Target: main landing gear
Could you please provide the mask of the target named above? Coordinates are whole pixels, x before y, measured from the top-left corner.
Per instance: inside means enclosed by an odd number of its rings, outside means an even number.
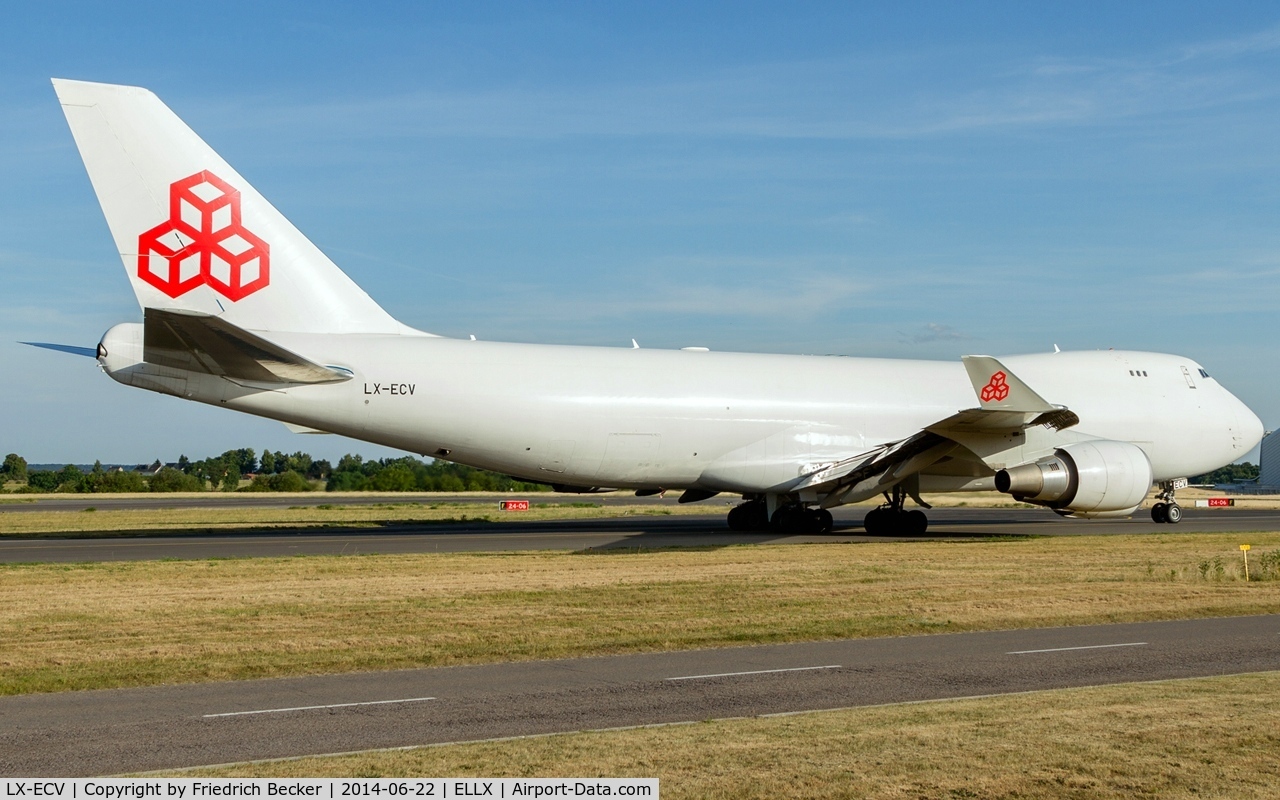
[[[904,508],[907,492],[901,485],[895,485],[890,492],[885,493],[886,503],[868,512],[864,519],[864,529],[867,534],[873,536],[893,535],[910,536],[921,536],[927,531],[928,519],[922,510],[915,509],[908,511]]]
[[[731,530],[740,531],[763,531],[769,528],[769,519],[765,502],[760,498],[742,503],[729,511],[727,521]]]
[[[832,514],[826,509],[806,507],[800,504],[790,504],[779,507],[772,517],[772,526],[774,530],[787,535],[822,534],[831,532],[834,522]]]
[[[736,531],[773,531],[787,535],[822,534],[832,531],[834,523],[831,513],[825,509],[807,507],[799,503],[788,503],[778,507],[770,519],[765,499],[750,499],[729,511],[727,520],[730,528]]]
[[[1179,481],[1167,481],[1160,484],[1161,491],[1157,496],[1158,502],[1154,504],[1151,510],[1152,520],[1157,523],[1178,524],[1183,516],[1182,510],[1175,500],[1175,492]],[[1186,485],[1185,479],[1181,484]]]

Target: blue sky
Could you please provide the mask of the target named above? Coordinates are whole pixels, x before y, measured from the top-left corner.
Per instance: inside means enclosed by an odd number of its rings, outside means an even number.
[[[90,360],[17,346],[18,339],[93,345],[112,323],[141,318],[48,80],[52,76],[143,85],[155,92],[397,318],[433,333],[501,340],[715,349],[953,359],[961,355],[1117,347],[1178,352],[1199,360],[1273,427],[1280,427],[1276,310],[1280,303],[1280,12],[1272,4],[940,4],[681,4],[368,3],[52,4],[6,10],[0,40],[0,448],[35,461],[136,461],[213,454],[235,446],[383,456],[391,451],[334,437],[297,437],[277,424],[125,388],[100,375]]]

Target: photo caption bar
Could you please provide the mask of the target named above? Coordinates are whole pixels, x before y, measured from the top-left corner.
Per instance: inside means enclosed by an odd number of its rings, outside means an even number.
[[[345,799],[350,798],[440,798],[557,798],[610,797],[659,798],[659,780],[655,778],[496,778],[416,779],[254,778],[114,778],[28,779],[3,779],[4,798],[75,800],[147,800],[151,798],[167,798],[173,800],[202,800],[250,797]]]

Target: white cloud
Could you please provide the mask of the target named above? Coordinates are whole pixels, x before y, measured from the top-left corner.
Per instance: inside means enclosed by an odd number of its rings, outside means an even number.
[[[962,341],[974,338],[948,325],[930,322],[926,324],[921,328],[912,333],[902,332],[899,339],[905,344],[921,344],[945,341]]]

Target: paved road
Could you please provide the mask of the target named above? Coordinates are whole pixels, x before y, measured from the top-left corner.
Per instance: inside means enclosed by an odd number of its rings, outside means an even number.
[[[1113,683],[1255,672],[1280,669],[1280,615],[1219,619],[824,642],[624,656],[10,697],[0,699],[0,774],[7,776],[83,776],[323,753],[624,726],[770,714]]]
[[[632,517],[596,520],[439,524],[392,524],[380,529],[335,529],[132,537],[85,539],[0,539],[0,563],[112,561],[169,558],[185,559],[281,556],[305,554],[403,553],[690,546],[722,546],[745,543],[774,543],[872,541],[860,527],[865,508],[836,509],[837,526],[833,535],[788,537],[764,533],[729,532],[721,515]],[[1130,520],[1066,520],[1042,509],[935,509],[931,513],[928,539],[1133,533],[1163,533],[1205,531],[1280,531],[1280,510],[1188,510],[1180,526],[1158,525],[1145,518]]]

